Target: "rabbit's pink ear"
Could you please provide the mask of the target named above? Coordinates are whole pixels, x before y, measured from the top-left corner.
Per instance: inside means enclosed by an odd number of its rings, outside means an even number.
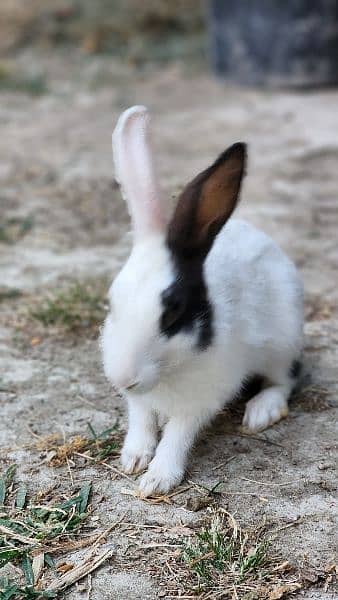
[[[214,164],[194,178],[185,188],[180,196],[172,219],[169,225],[168,234],[168,245],[175,253],[187,258],[196,256],[203,259],[209,251],[217,234],[229,218],[236,207],[246,163],[246,145],[242,143],[236,143],[221,154]]]
[[[121,186],[121,191],[127,203],[132,220],[135,240],[137,241],[156,231],[163,231],[165,226],[165,219],[160,205],[159,192],[155,177],[149,141],[149,117],[147,109],[143,106],[134,106],[123,112],[118,121],[112,136],[112,145],[116,180]]]

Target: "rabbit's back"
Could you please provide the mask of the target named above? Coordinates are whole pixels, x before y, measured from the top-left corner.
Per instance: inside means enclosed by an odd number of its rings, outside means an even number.
[[[303,290],[301,281],[295,265],[291,261],[271,238],[246,222],[236,219],[230,219],[217,237],[205,265],[205,275],[215,314],[215,329],[221,343],[223,338],[228,345],[229,336],[245,346],[251,353],[252,347],[268,350],[276,348],[282,352],[292,348],[301,350],[302,342],[303,318]]]

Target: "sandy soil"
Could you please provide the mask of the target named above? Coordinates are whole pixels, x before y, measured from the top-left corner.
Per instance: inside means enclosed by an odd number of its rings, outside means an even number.
[[[203,75],[175,66],[139,73],[107,59],[63,54],[40,57],[27,52],[19,58],[22,69],[34,62],[47,72],[48,92],[39,98],[2,92],[0,100],[0,194],[1,220],[29,217],[33,226],[13,244],[0,243],[1,289],[16,288],[24,292],[20,299],[1,302],[1,344],[0,437],[2,466],[14,461],[19,465],[19,476],[34,489],[43,489],[55,483],[68,492],[73,487],[65,468],[54,469],[44,463],[36,452],[21,447],[33,439],[28,426],[40,435],[62,430],[66,436],[84,432],[89,420],[98,431],[118,417],[125,428],[125,405],[112,392],[103,376],[96,339],[53,336],[47,330],[35,346],[22,341],[13,323],[14,315],[45,296],[47,289],[56,289],[64,279],[112,277],[129,251],[127,212],[112,182],[110,134],[120,110],[134,103],[146,103],[154,113],[154,137],[160,176],[168,198],[230,143],[242,139],[249,143],[250,163],[239,213],[272,235],[298,264],[305,281],[307,322],[303,389],[293,398],[289,418],[260,435],[247,439],[239,435],[240,410],[220,415],[214,426],[203,435],[192,456],[188,478],[208,486],[225,481],[221,501],[245,524],[256,524],[265,519],[281,527],[298,518],[298,525],[281,530],[277,543],[286,559],[299,564],[305,561],[322,569],[334,556],[337,508],[335,502],[337,432],[335,403],[338,389],[337,237],[338,225],[338,111],[338,90],[307,93],[252,91],[227,86]],[[134,539],[117,530],[110,537],[117,557],[93,576],[91,599],[165,598],[166,582],[157,580],[153,561],[163,566],[168,548],[144,549],[141,545],[176,541],[179,526],[197,523],[202,514],[186,510],[185,503],[191,491],[173,498],[172,504],[150,505],[120,492],[133,484],[99,466],[72,470],[74,485],[89,479],[93,480],[96,526],[107,527],[126,512],[126,520],[135,524],[160,524],[166,537],[155,529],[139,528]],[[333,598],[335,593],[316,589],[306,592],[306,598]],[[71,599],[85,598],[84,587],[74,587],[66,596]]]

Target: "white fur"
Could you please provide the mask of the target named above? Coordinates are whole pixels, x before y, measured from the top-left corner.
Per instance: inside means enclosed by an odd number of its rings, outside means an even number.
[[[250,431],[258,431],[271,425],[287,414],[287,401],[293,384],[289,375],[292,362],[299,357],[302,348],[303,314],[303,300],[302,285],[295,267],[270,238],[247,223],[231,218],[218,235],[204,265],[204,275],[213,309],[214,340],[204,352],[196,350],[197,326],[193,332],[179,334],[168,339],[160,334],[161,294],[173,281],[175,277],[170,254],[165,244],[165,231],[159,229],[155,218],[152,229],[148,227],[141,240],[137,237],[130,257],[110,289],[111,311],[105,322],[101,339],[105,374],[127,397],[129,412],[129,428],[122,452],[122,465],[126,472],[136,472],[150,466],[140,479],[140,489],[146,495],[167,491],[183,479],[189,452],[199,431],[239,390],[242,384],[250,375],[259,374],[266,378],[267,387],[247,404],[243,425]],[[157,446],[159,422],[165,423],[160,441]]]
[[[146,234],[155,229],[161,230],[164,225],[164,210],[160,207],[159,198],[159,191],[154,174],[154,168],[149,146],[149,115],[145,106],[134,106],[127,110],[120,116],[112,137],[112,144],[115,169],[115,178],[121,186],[122,193],[128,204],[133,223],[135,237],[141,238]]]

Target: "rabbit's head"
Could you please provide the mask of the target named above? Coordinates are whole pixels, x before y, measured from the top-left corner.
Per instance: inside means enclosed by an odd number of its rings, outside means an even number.
[[[213,304],[205,282],[203,264],[216,236],[235,208],[245,167],[246,147],[241,143],[234,144],[219,157],[213,165],[198,175],[188,184],[180,195],[172,218],[168,220],[166,207],[158,188],[152,163],[149,142],[149,117],[145,107],[136,106],[122,113],[113,134],[113,151],[116,175],[131,216],[133,233],[133,247],[129,258],[114,281],[109,292],[110,310],[103,329],[102,340],[105,372],[108,378],[123,392],[138,393],[148,391],[175,369],[184,369],[192,355],[206,350],[212,343],[214,335]]]

